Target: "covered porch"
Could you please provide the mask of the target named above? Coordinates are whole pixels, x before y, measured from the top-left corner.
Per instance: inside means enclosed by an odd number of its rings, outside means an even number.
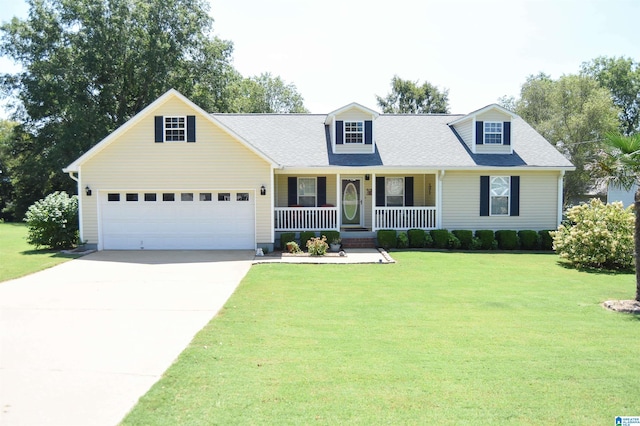
[[[337,230],[343,232],[367,231],[374,232],[380,229],[406,230],[411,229],[435,229],[439,227],[440,181],[437,172],[416,174],[399,173],[325,174],[275,174],[275,194],[274,231],[279,232]]]

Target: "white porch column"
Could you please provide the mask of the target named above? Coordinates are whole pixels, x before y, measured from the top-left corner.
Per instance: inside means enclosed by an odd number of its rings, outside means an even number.
[[[436,174],[436,229],[443,229],[442,222],[442,205],[443,193],[442,195],[443,189],[443,179],[445,174],[445,170],[440,170],[440,172]]]
[[[341,204],[342,200],[341,193],[341,176],[338,172],[338,174],[336,174],[336,201],[337,213],[336,222],[337,230],[340,231],[341,225],[341,210],[342,212]]]
[[[371,201],[372,205],[371,212],[372,216],[371,221],[372,219],[371,225],[372,223],[372,231],[375,232],[377,231],[376,222],[376,175],[374,172],[372,175],[371,173],[372,185],[372,194]]]
[[[565,170],[562,170],[559,175],[558,180],[557,197],[557,220],[556,229],[560,225],[562,221],[563,207],[563,178],[565,174]]]

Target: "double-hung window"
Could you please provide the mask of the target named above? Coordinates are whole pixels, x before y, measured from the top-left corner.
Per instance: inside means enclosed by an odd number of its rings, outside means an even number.
[[[364,143],[364,121],[344,121],[344,139],[345,143],[349,144],[353,144],[357,143],[361,144]]]
[[[386,206],[404,206],[404,191],[405,187],[404,182],[404,178],[400,177],[387,177],[385,180],[385,188]]]
[[[484,122],[484,144],[503,144],[503,122]]]
[[[186,117],[182,116],[164,116],[164,131],[165,141],[180,141],[184,142],[186,139]]]
[[[507,216],[511,213],[509,211],[510,201],[510,190],[511,184],[509,176],[490,177],[490,216]]]
[[[297,181],[298,205],[305,207],[315,207],[316,205],[317,187],[316,182],[316,178],[304,178],[298,178]]]

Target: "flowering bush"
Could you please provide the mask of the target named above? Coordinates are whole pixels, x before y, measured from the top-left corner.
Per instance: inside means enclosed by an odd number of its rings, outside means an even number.
[[[634,242],[633,238],[634,228],[634,216],[631,208],[625,209],[621,203],[604,204],[599,199],[592,199],[588,204],[584,204],[570,208],[567,212],[567,216],[570,223],[560,225],[557,231],[552,231],[553,247],[559,255],[577,267],[590,267],[608,269],[627,269],[632,267],[634,263]]]
[[[28,228],[27,243],[34,245],[38,248],[42,246],[56,249],[59,248],[67,248],[71,247],[77,243],[78,233],[78,205],[77,196],[68,196],[66,192],[54,192],[43,199],[36,202],[28,208],[25,219]]]
[[[326,241],[326,237],[322,235],[322,238],[313,237],[307,241],[306,245],[308,249],[309,254],[313,256],[324,256],[326,253],[329,247]]]

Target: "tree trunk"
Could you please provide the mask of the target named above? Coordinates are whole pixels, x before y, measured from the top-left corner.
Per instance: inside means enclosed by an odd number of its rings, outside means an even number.
[[[635,300],[640,302],[640,187],[638,187],[634,198],[635,218],[634,239],[635,253],[634,255],[635,259],[636,281],[636,291]]]

